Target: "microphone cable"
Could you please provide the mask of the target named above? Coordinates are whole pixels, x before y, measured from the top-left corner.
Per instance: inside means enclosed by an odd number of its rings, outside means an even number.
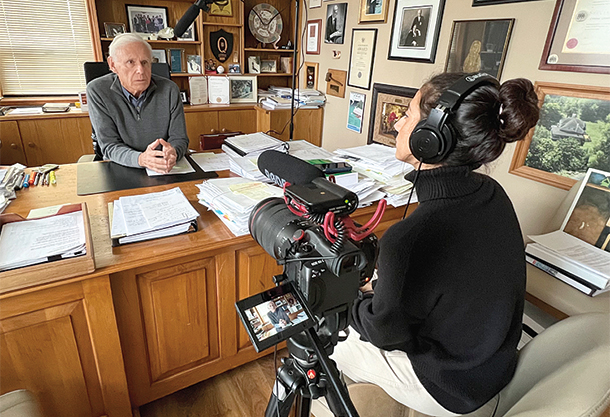
[[[410,204],[411,198],[415,189],[415,186],[418,179],[422,164],[421,160],[419,163],[415,176],[411,190],[409,196],[402,218],[403,221],[406,218],[407,212]]]

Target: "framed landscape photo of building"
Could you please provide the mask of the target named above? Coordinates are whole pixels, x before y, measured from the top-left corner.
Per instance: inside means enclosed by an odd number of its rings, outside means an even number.
[[[367,143],[378,143],[394,147],[396,146],[396,137],[398,132],[394,128],[395,123],[406,114],[409,104],[416,93],[418,89],[406,87],[375,83],[373,86],[373,92],[370,116],[368,138]]]
[[[388,55],[388,59],[433,63],[435,59],[445,0],[433,0],[426,2],[419,0],[397,0],[393,21]]]
[[[568,190],[579,180],[583,178],[589,167],[610,172],[610,87],[586,86],[537,82],[535,85],[541,109],[539,121],[522,142],[518,142],[509,170],[510,173],[560,188]]]
[[[390,0],[360,0],[360,6],[359,23],[378,22],[387,23],[387,17]]]
[[[557,0],[540,63],[539,69],[548,70],[610,74],[610,45],[608,33],[610,10],[610,2],[606,1],[584,0]]]
[[[105,34],[107,38],[113,38],[117,36],[119,34],[125,33],[126,32],[126,28],[125,24],[121,23],[117,23],[105,22],[104,25],[105,30]]]
[[[500,79],[512,29],[515,19],[496,19],[492,20],[453,21],[451,40],[445,64],[445,72],[483,72]]]
[[[230,76],[230,88],[231,92],[230,103],[257,103],[257,76]]]
[[[127,16],[129,23],[130,32],[139,33],[156,33],[165,28],[168,27],[168,11],[167,7],[132,5],[126,5]]]

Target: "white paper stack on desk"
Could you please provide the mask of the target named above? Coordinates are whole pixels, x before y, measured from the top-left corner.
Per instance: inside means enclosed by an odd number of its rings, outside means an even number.
[[[226,153],[231,157],[248,156],[257,156],[266,150],[274,149],[279,150],[286,149],[285,142],[261,132],[256,132],[256,133],[240,135],[226,138],[221,148]]]
[[[5,224],[0,235],[0,271],[23,267],[50,261],[69,258],[86,254],[86,244],[83,211],[74,212],[45,218],[21,221]]]
[[[220,178],[207,180],[196,186],[201,190],[197,197],[200,203],[213,211],[225,225],[229,228],[231,232],[237,236],[247,235],[249,233],[248,224],[248,220],[250,213],[255,206],[262,200],[269,197],[281,197],[283,194],[282,190],[278,187],[260,182],[237,177],[230,178]]]
[[[110,234],[113,242],[113,246],[180,234],[198,230],[196,220],[199,214],[192,206],[179,187],[161,192],[122,197],[109,204],[109,213],[111,230]]]

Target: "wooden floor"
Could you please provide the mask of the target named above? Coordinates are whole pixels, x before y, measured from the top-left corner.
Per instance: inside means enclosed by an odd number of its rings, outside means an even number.
[[[139,411],[141,417],[263,417],[268,403],[275,377],[274,355],[270,354],[256,361],[249,363],[150,403],[140,406]],[[277,367],[281,365],[279,358],[288,355],[285,349],[278,353]]]

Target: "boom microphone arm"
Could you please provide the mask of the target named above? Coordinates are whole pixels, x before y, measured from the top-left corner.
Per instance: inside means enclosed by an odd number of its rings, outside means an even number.
[[[199,14],[200,10],[202,10],[206,13],[210,11],[210,5],[216,2],[216,0],[198,0],[192,5],[191,5],[187,11],[178,22],[175,27],[174,32],[176,37],[181,37],[184,33],[195,20]]]

